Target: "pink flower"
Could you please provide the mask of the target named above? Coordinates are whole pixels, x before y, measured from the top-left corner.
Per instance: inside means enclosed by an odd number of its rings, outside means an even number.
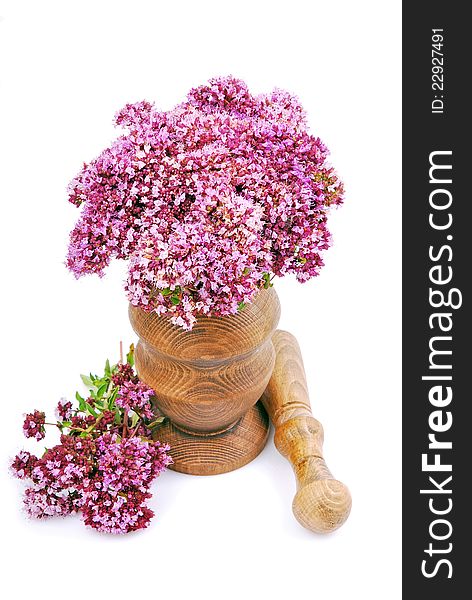
[[[151,483],[172,461],[168,454],[168,446],[155,442],[142,440],[138,437],[119,439],[115,435],[106,434],[97,440],[97,466],[98,470],[94,480],[94,486],[87,492],[82,511],[85,524],[100,531],[117,534],[125,533],[147,527],[154,513],[146,506],[146,502],[151,496],[148,490]]]
[[[13,460],[10,467],[14,476],[28,483],[23,499],[25,510],[33,518],[43,518],[81,513],[86,524],[100,531],[120,534],[146,527],[154,513],[145,505],[151,496],[150,486],[162,471],[172,463],[168,446],[152,439],[153,428],[159,423],[152,410],[151,399],[155,392],[139,380],[132,366],[134,347],[130,347],[126,364],[111,365],[107,360],[103,377],[90,374],[89,383],[91,396],[86,400],[77,394],[78,409],[74,409],[71,402],[60,401],[56,409],[60,422],[55,424],[61,431],[60,443],[46,450],[40,458],[22,450]],[[44,436],[45,414],[36,410],[25,417],[24,430],[26,435],[41,440]]]
[[[135,488],[143,492],[171,461],[167,454],[168,446],[156,442],[144,440],[138,437],[117,439],[116,435],[107,434],[97,439],[98,457],[98,468],[100,475],[101,489],[116,492],[125,491],[131,488]]]
[[[29,452],[22,450],[18,454],[14,459],[11,465],[11,470],[14,476],[20,479],[23,479],[31,477],[32,470],[35,466],[38,460],[36,456],[30,454]]]
[[[327,149],[321,141],[308,133],[304,111],[297,98],[281,90],[257,96],[251,95],[245,83],[230,76],[213,80],[189,92],[187,100],[171,111],[161,112],[147,102],[126,105],[116,116],[116,123],[128,130],[97,158],[86,165],[70,185],[70,201],[85,208],[71,236],[67,265],[77,277],[89,273],[102,274],[112,258],[129,259],[129,272],[125,287],[131,303],[146,310],[169,316],[176,325],[191,329],[198,315],[226,315],[236,313],[238,307],[251,301],[267,277],[294,274],[301,283],[318,274],[323,264],[322,254],[331,244],[326,218],[330,208],[343,202],[343,185],[327,162]]]
[[[73,414],[72,405],[71,401],[65,401],[65,399],[61,398],[57,405],[56,410],[56,415],[58,419],[65,421],[69,421]]]
[[[146,501],[151,495],[146,492],[137,491],[133,489],[123,493],[118,493],[106,491],[99,491],[88,495],[82,510],[83,517],[85,524],[101,532],[116,534],[123,534],[142,529],[147,527],[154,512],[146,506]]]
[[[129,412],[133,410],[137,412],[139,415],[148,419],[152,419],[153,414],[150,402],[151,398],[155,395],[154,391],[148,386],[142,382],[126,381],[120,387],[116,400],[116,405],[119,406]]]
[[[45,422],[45,413],[35,410],[34,412],[26,415],[23,425],[23,431],[26,438],[34,437],[38,441],[45,437],[45,430],[44,426]]]
[[[43,518],[81,512],[86,524],[101,531],[124,533],[146,527],[154,513],[144,505],[150,497],[149,488],[152,482],[172,461],[168,454],[169,446],[150,440],[144,440],[138,437],[119,439],[116,434],[105,433],[94,441],[62,435],[60,444],[48,449],[40,460],[26,452],[20,452],[11,466],[18,478],[30,480],[32,485],[25,490],[24,505],[29,516]]]

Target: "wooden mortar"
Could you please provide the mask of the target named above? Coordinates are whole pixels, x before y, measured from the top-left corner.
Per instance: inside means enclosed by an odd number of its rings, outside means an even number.
[[[194,475],[209,475],[227,472],[245,465],[258,455],[267,441],[269,426],[267,414],[259,400],[269,381],[275,362],[275,352],[271,337],[279,321],[280,305],[275,289],[269,288],[258,293],[253,302],[238,314],[224,317],[198,317],[192,331],[185,331],[165,318],[130,305],[129,314],[131,324],[139,339],[135,353],[136,368],[140,379],[154,389],[156,394],[155,403],[159,412],[167,418],[155,434],[161,440],[170,444],[174,470]]]

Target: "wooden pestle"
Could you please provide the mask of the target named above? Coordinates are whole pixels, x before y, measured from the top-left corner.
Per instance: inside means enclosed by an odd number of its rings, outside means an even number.
[[[287,332],[278,329],[273,335],[272,339],[276,352],[276,360],[274,370],[268,385],[261,399],[275,427],[274,442],[279,452],[288,459],[292,465],[297,483],[297,492],[294,498],[292,507],[295,516],[302,526],[318,533],[325,533],[333,531],[342,525],[349,515],[351,507],[351,496],[347,487],[332,476],[322,455],[323,431],[321,423],[313,418],[308,395],[305,372],[299,346],[295,337]]]

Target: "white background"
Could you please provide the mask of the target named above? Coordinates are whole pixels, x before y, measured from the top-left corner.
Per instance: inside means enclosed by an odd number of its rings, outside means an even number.
[[[400,471],[400,2],[350,1],[270,1],[62,2],[18,0],[4,3],[0,11],[1,99],[1,311],[2,419],[1,448],[3,569],[2,588],[13,586],[8,597],[46,599],[146,597],[207,599],[315,597],[322,599],[400,599],[401,484]],[[80,213],[67,202],[66,186],[84,162],[93,158],[117,135],[111,124],[114,113],[126,103],[148,98],[165,110],[182,101],[188,90],[215,75],[238,75],[257,94],[280,86],[298,95],[307,110],[311,129],[332,149],[331,160],[346,183],[346,204],[331,214],[330,226],[335,238],[320,277],[302,286],[287,278],[276,283],[282,306],[281,326],[297,335],[303,352],[314,414],[325,426],[325,457],[333,473],[350,487],[354,501],[350,519],[338,532],[322,538],[299,527],[290,510],[295,487],[291,469],[270,442],[255,462],[233,473],[205,478],[167,472],[156,482],[152,504],[158,515],[146,531],[116,538],[85,529],[79,517],[40,522],[28,521],[21,511],[21,484],[7,475],[8,460],[22,447],[32,450],[37,444],[22,437],[22,413],[37,408],[51,412],[61,395],[72,397],[79,384],[79,372],[100,369],[106,357],[117,361],[119,340],[129,343],[135,339],[127,319],[127,304],[121,285],[125,270],[116,264],[105,279],[87,278],[76,281],[63,265],[68,235]]]

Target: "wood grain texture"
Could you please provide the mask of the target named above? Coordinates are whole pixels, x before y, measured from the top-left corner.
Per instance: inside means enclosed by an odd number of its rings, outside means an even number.
[[[209,436],[199,436],[183,432],[172,424],[167,418],[155,433],[156,439],[167,442],[171,447],[171,455],[174,461],[173,469],[183,473],[195,475],[214,475],[228,472],[241,467],[253,460],[263,449],[267,441],[269,430],[269,422],[267,414],[262,404],[259,402],[246,412],[236,426],[223,433]]]
[[[156,391],[156,408],[172,423],[159,429],[159,438],[170,443],[172,438],[177,449],[170,453],[174,459],[174,469],[196,474],[210,474],[232,470],[252,460],[262,450],[267,438],[268,423],[266,418],[263,433],[259,430],[265,420],[259,416],[260,408],[254,412],[252,420],[245,422],[243,417],[256,404],[267,385],[275,363],[275,352],[271,338],[280,317],[280,305],[275,290],[271,288],[259,292],[254,301],[236,315],[224,317],[199,317],[191,332],[172,325],[169,319],[129,306],[130,323],[139,337],[135,353],[136,367],[140,378]],[[218,459],[218,468],[211,462],[212,444],[215,455],[220,452],[222,434],[226,436],[224,443],[228,450],[225,469],[223,459]],[[243,427],[243,423],[254,423],[253,440]],[[233,457],[229,454],[233,436]],[[244,454],[244,443],[247,447]]]
[[[327,533],[335,530],[345,522],[351,510],[351,496],[347,487],[333,477],[326,464],[322,454],[323,436],[323,429],[320,423],[312,416],[307,387],[304,367],[299,346],[294,336],[287,332],[279,330],[274,333],[272,339],[276,352],[276,360],[274,369],[268,385],[261,399],[275,427],[274,443],[281,454],[287,458],[293,467],[297,483],[297,490],[292,506],[295,517],[304,527],[318,533]]]

